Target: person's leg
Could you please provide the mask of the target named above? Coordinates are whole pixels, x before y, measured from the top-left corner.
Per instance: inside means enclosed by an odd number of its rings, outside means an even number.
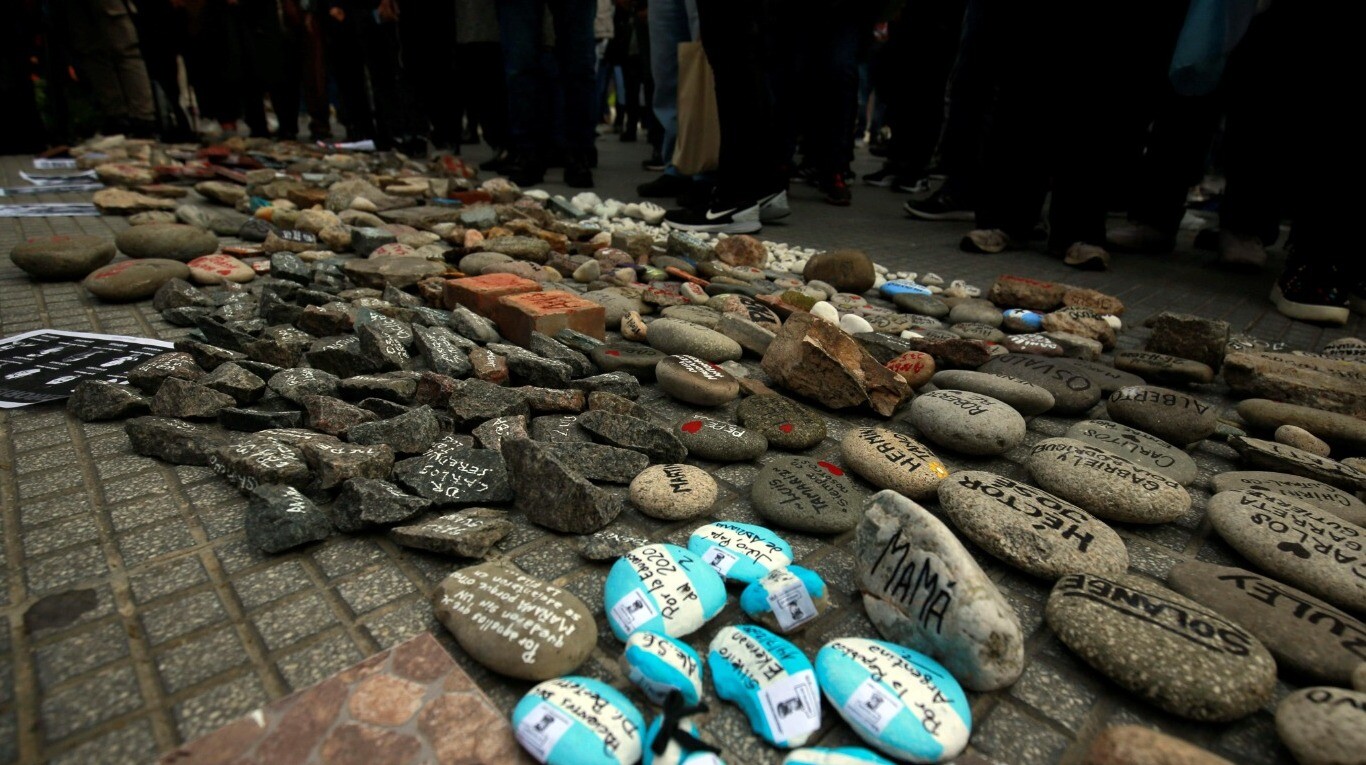
[[[501,45],[491,43],[471,43],[459,47],[467,49],[465,60],[473,65],[471,80],[479,82],[480,86],[468,101],[470,108],[482,130],[484,140],[495,149],[509,149],[508,100]]]
[[[957,50],[946,88],[944,117],[934,155],[938,168],[946,177],[943,195],[965,200],[973,199],[981,166],[983,143],[994,97],[994,76],[995,56],[991,48],[996,33],[987,14],[990,0],[967,0]]]
[[[336,82],[342,109],[342,122],[345,127],[347,141],[353,141],[373,138],[376,132],[368,92],[363,58],[359,53],[361,45],[359,30],[355,19],[348,18],[340,22],[330,17],[325,17],[324,26],[328,65]]]
[[[857,50],[866,19],[857,10],[834,9],[822,16],[809,16],[804,22],[809,31],[801,38],[807,42],[801,48],[810,65],[802,102],[815,101],[819,106],[811,111],[807,126],[805,162],[816,171],[818,185],[828,203],[842,206],[850,204],[851,196],[845,177],[851,162],[858,82]]]
[[[555,50],[564,102],[563,110],[563,139],[566,152],[564,180],[568,186],[584,188],[593,186],[591,170],[598,112],[594,99],[595,49],[593,22],[596,11],[596,0],[550,0],[555,31]]]
[[[693,0],[656,0],[649,5],[648,22],[651,74],[654,84],[652,105],[655,116],[662,128],[662,157],[666,164],[671,161],[678,128],[678,44],[697,39],[699,27],[697,3]]]
[[[497,4],[500,39],[503,57],[508,108],[508,147],[514,159],[509,175],[518,185],[535,185],[543,178],[545,158],[541,155],[545,149],[539,138],[546,117],[540,95],[540,41],[544,8],[543,0],[501,0]],[[592,109],[591,98],[587,109]]]
[[[362,49],[375,103],[376,141],[381,148],[395,146],[411,151],[416,148],[406,145],[413,136],[405,85],[402,81],[399,54],[398,24],[394,23],[375,23],[371,17],[362,21]]]
[[[940,134],[945,110],[945,90],[957,53],[963,23],[965,0],[910,0],[899,22],[889,26],[889,39],[896,53],[893,74],[888,78],[887,103],[891,112],[888,116],[894,127],[888,158],[890,164],[908,175],[923,176],[927,171]]]
[[[305,11],[308,15],[303,28],[304,47],[302,71],[304,99],[309,117],[309,133],[312,140],[327,140],[331,138],[331,117],[328,90],[328,77],[325,44],[323,33],[323,21],[315,10]]]

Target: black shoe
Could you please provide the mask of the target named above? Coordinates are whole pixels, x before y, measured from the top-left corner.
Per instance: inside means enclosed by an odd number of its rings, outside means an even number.
[[[633,125],[622,131],[620,135],[620,141],[628,143],[636,142],[638,138],[638,133],[637,128]]]
[[[1343,289],[1336,267],[1330,264],[1298,263],[1291,261],[1273,286],[1270,297],[1280,313],[1294,319],[1343,325],[1349,317],[1350,307],[1348,295]]]
[[[499,149],[492,158],[481,164],[480,169],[494,173],[502,172],[508,165],[510,161],[510,157],[509,152],[505,149]]]
[[[480,143],[480,135],[476,126],[467,126],[460,137],[460,143],[465,144],[476,144]]]
[[[644,170],[657,172],[665,169],[666,165],[662,157],[660,150],[656,148],[652,150],[651,156],[642,162],[642,167]]]
[[[827,203],[836,206],[850,206],[852,199],[852,194],[842,173],[835,173],[826,176],[819,182],[819,187]]]
[[[936,193],[923,200],[914,200],[906,202],[903,207],[904,211],[910,215],[925,220],[948,221],[973,221],[975,215],[973,209],[968,205],[940,192]]]
[[[688,192],[694,186],[691,179],[681,175],[670,173],[665,173],[652,180],[637,186],[637,194],[644,198],[676,198]]]
[[[566,161],[563,176],[564,183],[572,188],[592,188],[594,184],[591,167],[585,158],[575,157],[568,157]]]
[[[758,232],[762,227],[758,200],[724,201],[714,198],[706,207],[692,209],[684,208],[666,212],[663,227],[688,231],[737,234]]]
[[[515,184],[519,186],[534,186],[543,182],[546,169],[544,163],[529,155],[516,155],[509,159],[503,169],[504,174]]]

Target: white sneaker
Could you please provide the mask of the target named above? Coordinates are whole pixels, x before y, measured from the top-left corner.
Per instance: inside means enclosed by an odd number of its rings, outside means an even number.
[[[772,222],[788,216],[791,212],[788,201],[787,191],[784,189],[759,199],[759,210],[761,222]]]

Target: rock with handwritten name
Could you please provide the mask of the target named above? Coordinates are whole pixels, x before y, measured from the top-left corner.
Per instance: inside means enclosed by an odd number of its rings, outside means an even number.
[[[1113,529],[1081,508],[1032,486],[986,471],[964,471],[954,474],[938,485],[938,497],[945,514],[962,534],[995,557],[1029,574],[1052,580],[1069,573],[1088,572],[1105,574],[1126,572],[1129,561],[1127,548]]]
[[[1215,373],[1211,367],[1204,363],[1152,351],[1120,351],[1115,354],[1114,361],[1116,369],[1131,372],[1156,383],[1169,384],[1207,384],[1213,381]]]
[[[514,529],[506,511],[487,508],[472,508],[465,510],[435,515],[414,524],[394,527],[389,533],[391,539],[406,547],[465,558],[482,558],[499,541]]]
[[[673,637],[682,637],[694,632],[719,613],[726,603],[727,596],[724,582],[719,574],[692,552],[672,544],[648,544],[632,550],[613,563],[604,586],[604,605],[610,627],[619,640],[625,641],[628,636],[640,630],[653,631]]]
[[[1230,471],[1214,475],[1211,480],[1211,491],[1215,493],[1233,490],[1255,490],[1265,493],[1280,494],[1330,513],[1360,526],[1366,527],[1366,503],[1351,494],[1319,481],[1286,473],[1263,471]]]
[[[1323,482],[1348,491],[1366,491],[1366,473],[1342,462],[1317,455],[1286,445],[1245,436],[1233,436],[1228,442],[1246,462],[1255,467],[1293,474]]]
[[[597,628],[591,612],[579,597],[555,585],[529,576],[505,562],[490,562],[458,570],[444,580],[432,597],[436,615],[470,656],[485,666],[501,674],[524,680],[541,680],[567,675],[584,662],[597,641]]]
[[[740,606],[747,616],[766,628],[782,634],[794,633],[803,629],[811,622],[830,609],[829,587],[817,573],[804,567],[793,565],[774,570],[744,588],[740,597]]]
[[[760,526],[732,521],[720,521],[697,528],[690,534],[687,548],[727,580],[751,583],[773,571],[791,565],[794,555],[791,546],[773,531]]]
[[[1046,620],[1062,642],[1090,665],[1134,694],[1172,713],[1198,721],[1219,722],[1235,720],[1251,714],[1270,700],[1275,684],[1275,662],[1264,646],[1247,630],[1211,610],[1152,581],[1130,574],[1082,574],[1067,574],[1054,585],[1046,606]]]
[[[670,691],[681,695],[686,706],[695,706],[702,698],[702,660],[693,648],[684,642],[655,632],[639,631],[628,637],[621,662],[628,677],[653,704],[664,706]]]
[[[682,520],[698,517],[706,513],[715,501],[717,494],[717,483],[706,471],[694,466],[683,464],[662,464],[652,466],[639,473],[630,484],[630,496],[632,501],[641,512],[649,516],[665,520]]]
[[[645,719],[629,700],[617,690],[597,680],[575,675],[545,681],[535,686],[518,703],[511,714],[516,738],[535,760],[550,765],[624,765],[637,762],[642,755]]]
[[[449,438],[437,442],[420,456],[400,461],[394,466],[394,475],[398,482],[418,495],[430,500],[439,507],[500,502],[513,498],[507,468],[501,455],[491,450],[466,448]]]
[[[1193,459],[1184,451],[1146,432],[1109,420],[1086,420],[1073,424],[1064,436],[1076,440],[1122,457],[1145,469],[1161,474],[1183,485],[1190,485],[1198,475],[1198,469]]]
[[[753,731],[770,744],[782,747],[802,746],[820,729],[821,715],[820,691],[811,662],[795,645],[765,629],[751,625],[723,627],[710,642],[707,660],[713,683],[718,696],[739,706],[746,715]]]
[[[687,448],[689,455],[695,458],[720,462],[736,462],[756,459],[767,451],[768,441],[764,436],[753,430],[732,423],[704,416],[698,415],[684,418],[675,425],[674,436]]]
[[[952,760],[966,747],[973,726],[968,697],[954,676],[930,656],[894,643],[845,636],[824,645],[817,654],[815,666],[820,688],[834,709],[864,742],[899,761],[934,763]],[[852,765],[866,761],[861,759],[850,762],[838,760],[839,765]]]
[[[1180,517],[1191,507],[1192,499],[1188,491],[1178,483],[1165,476],[1145,469],[1118,455],[1069,438],[1050,438],[1035,445],[1024,464],[1040,487],[1106,520],[1130,523],[1165,523]]]
[[[1207,438],[1214,433],[1217,423],[1217,411],[1213,405],[1194,396],[1170,389],[1153,386],[1129,386],[1116,391],[1108,399],[1106,409],[1112,419],[1147,432],[1171,443],[1182,446]]]
[[[705,361],[689,355],[666,356],[656,365],[655,374],[661,390],[678,400],[699,406],[720,406],[739,396],[739,384],[735,378],[715,363]]]
[[[736,408],[736,417],[740,424],[764,436],[771,446],[781,449],[799,451],[811,448],[825,439],[827,432],[824,418],[813,411],[783,396],[775,394],[761,394],[745,397]]]
[[[1278,704],[1275,713],[1276,730],[1281,740],[1301,765],[1337,765],[1362,762],[1366,746],[1366,694],[1334,687],[1314,687],[1302,689],[1289,695]]]
[[[963,390],[997,399],[1011,406],[1023,416],[1032,416],[1041,414],[1053,408],[1055,401],[1053,394],[1039,385],[1012,376],[965,370],[945,370],[934,374],[933,381],[938,388]]]
[[[751,496],[756,511],[767,520],[791,529],[813,533],[833,534],[850,530],[857,524],[862,512],[863,494],[844,473],[843,469],[832,463],[804,457],[784,457],[770,462],[759,471],[752,483]]]
[[[249,494],[249,503],[244,518],[244,526],[248,542],[263,552],[274,553],[326,538],[332,533],[333,526],[314,503],[293,487],[273,484],[254,487]]]
[[[276,484],[302,489],[307,489],[314,480],[298,446],[265,435],[265,430],[255,436],[218,447],[209,455],[208,466],[244,494],[248,494],[258,486]],[[313,435],[319,435],[309,431],[303,431]]]
[[[1102,398],[1102,384],[1099,378],[1070,359],[1044,357],[1030,354],[1008,354],[993,358],[977,368],[979,372],[1009,376],[1042,387],[1054,396],[1055,402],[1049,413],[1077,415],[1087,412]]]
[[[1366,365],[1352,361],[1292,353],[1264,352],[1230,352],[1226,358],[1223,373],[1225,381],[1237,396],[1245,398],[1255,397],[1323,410],[1366,420]]]
[[[1208,515],[1214,528],[1225,541],[1260,568],[1339,607],[1356,612],[1366,612],[1366,579],[1362,575],[1361,552],[1366,540],[1366,530],[1312,506],[1283,495],[1267,494],[1255,491],[1223,491],[1209,500]]]
[[[928,654],[942,662],[967,688],[983,691],[995,690],[1013,684],[1023,670],[1023,637],[1018,619],[1004,597],[946,525],[916,503],[892,491],[882,491],[869,500],[857,530],[856,551],[858,579],[869,618],[886,639]]]
[[[1366,624],[1317,598],[1294,587],[1247,570],[1190,560],[1178,563],[1168,572],[1167,583],[1171,588],[1243,626],[1266,646],[1281,667],[1298,676],[1345,687],[1350,684],[1351,673],[1366,657]]]
[[[933,451],[909,436],[884,428],[866,427],[849,430],[841,441],[841,455],[844,462],[850,469],[880,489],[891,489],[914,499],[932,498],[940,482],[949,475],[949,470]]]
[[[911,404],[910,421],[927,439],[942,447],[958,452],[975,455],[996,455],[1012,449],[1024,440],[1026,425],[1020,413],[1002,401],[981,394],[949,389],[936,391],[917,397]]]

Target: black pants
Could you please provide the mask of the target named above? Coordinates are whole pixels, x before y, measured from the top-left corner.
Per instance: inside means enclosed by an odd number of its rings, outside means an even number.
[[[405,97],[412,98],[416,132],[425,132],[428,127],[434,143],[445,146],[459,146],[461,134],[461,115],[465,107],[466,87],[460,79],[456,69],[456,55],[449,41],[455,27],[455,3],[418,2],[403,4],[399,31],[402,41],[403,77],[406,88]]]
[[[465,107],[471,120],[477,123],[482,130],[484,141],[496,149],[507,148],[509,139],[507,93],[501,46],[494,41],[460,44],[455,50],[460,70],[464,73]]]
[[[887,44],[879,55],[879,77],[875,85],[878,100],[886,107],[885,122],[892,127],[892,139],[888,156],[889,164],[900,173],[915,175],[927,172],[939,140],[945,114],[945,91],[958,51],[963,25],[965,0],[911,0],[905,6],[899,19],[889,24]]]
[[[784,4],[770,28],[779,36],[771,45],[778,51],[768,75],[775,93],[778,124],[785,129],[784,162],[790,160],[800,132],[804,162],[824,176],[847,171],[851,163],[857,107],[859,49],[871,27],[871,18],[860,11],[861,4],[832,3],[824,0],[806,0]]]

